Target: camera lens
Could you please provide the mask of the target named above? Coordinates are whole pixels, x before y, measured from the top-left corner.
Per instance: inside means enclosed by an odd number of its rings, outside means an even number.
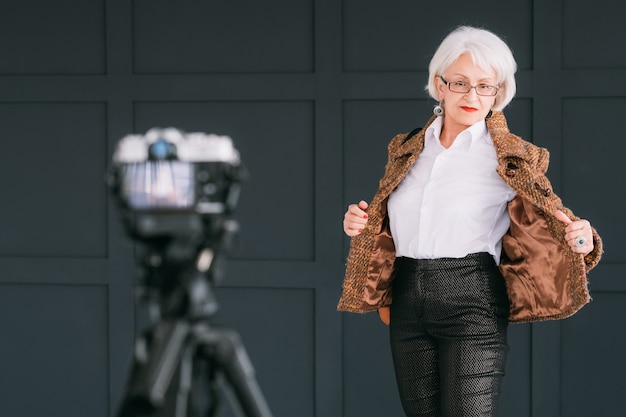
[[[150,158],[153,159],[160,160],[174,158],[176,151],[175,145],[166,141],[162,139],[159,139],[150,146],[149,150]]]

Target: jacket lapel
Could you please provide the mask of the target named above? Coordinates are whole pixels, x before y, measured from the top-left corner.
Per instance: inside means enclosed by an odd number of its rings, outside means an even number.
[[[486,120],[487,127],[492,138],[499,162],[502,164],[504,160],[516,159],[523,160],[527,162],[533,162],[528,160],[529,153],[527,143],[520,138],[509,131],[507,123],[503,113],[498,111],[493,113],[491,117]]]

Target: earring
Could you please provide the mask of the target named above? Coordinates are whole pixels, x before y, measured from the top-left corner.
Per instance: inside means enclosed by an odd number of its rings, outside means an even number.
[[[486,119],[488,119],[492,117],[493,113],[494,112],[490,109],[488,113],[485,118]]]
[[[434,106],[433,110],[433,114],[437,116],[442,116],[444,113],[444,109],[441,105],[441,103],[439,104]]]

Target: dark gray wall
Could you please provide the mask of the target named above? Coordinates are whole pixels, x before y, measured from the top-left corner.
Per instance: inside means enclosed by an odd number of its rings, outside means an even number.
[[[602,263],[589,275],[594,302],[570,320],[511,327],[511,350],[500,415],[510,417],[561,417],[616,416],[623,412],[626,336],[622,307],[626,301],[626,260],[618,244],[626,233],[623,211],[626,176],[622,173],[623,121],[626,107],[626,69],[624,7],[620,0],[564,1],[445,2],[337,0],[133,0],[1,0],[0,5],[0,126],[3,132],[0,177],[0,416],[110,417],[123,390],[134,331],[132,289],[135,273],[132,243],[126,238],[103,179],[116,140],[129,133],[161,125],[231,135],[250,171],[237,215],[242,228],[240,249],[234,254],[218,291],[221,308],[217,321],[236,328],[241,334],[275,417],[333,417],[400,416],[385,327],[374,317],[336,313],[348,242],[340,227],[346,204],[371,197],[383,168],[387,140],[424,123],[434,105],[423,92],[428,61],[442,37],[457,24],[483,25],[505,36],[518,60],[519,95],[506,111],[512,131],[552,151],[550,178],[567,205],[592,221],[604,239],[606,250]]]

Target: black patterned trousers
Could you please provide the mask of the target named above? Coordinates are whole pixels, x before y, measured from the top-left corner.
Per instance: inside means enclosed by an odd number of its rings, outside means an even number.
[[[404,412],[410,417],[495,417],[507,355],[508,300],[503,279],[491,255],[483,252],[460,258],[443,258],[431,260],[396,259],[396,275],[393,286],[393,301],[391,305],[390,340],[397,383]]]

